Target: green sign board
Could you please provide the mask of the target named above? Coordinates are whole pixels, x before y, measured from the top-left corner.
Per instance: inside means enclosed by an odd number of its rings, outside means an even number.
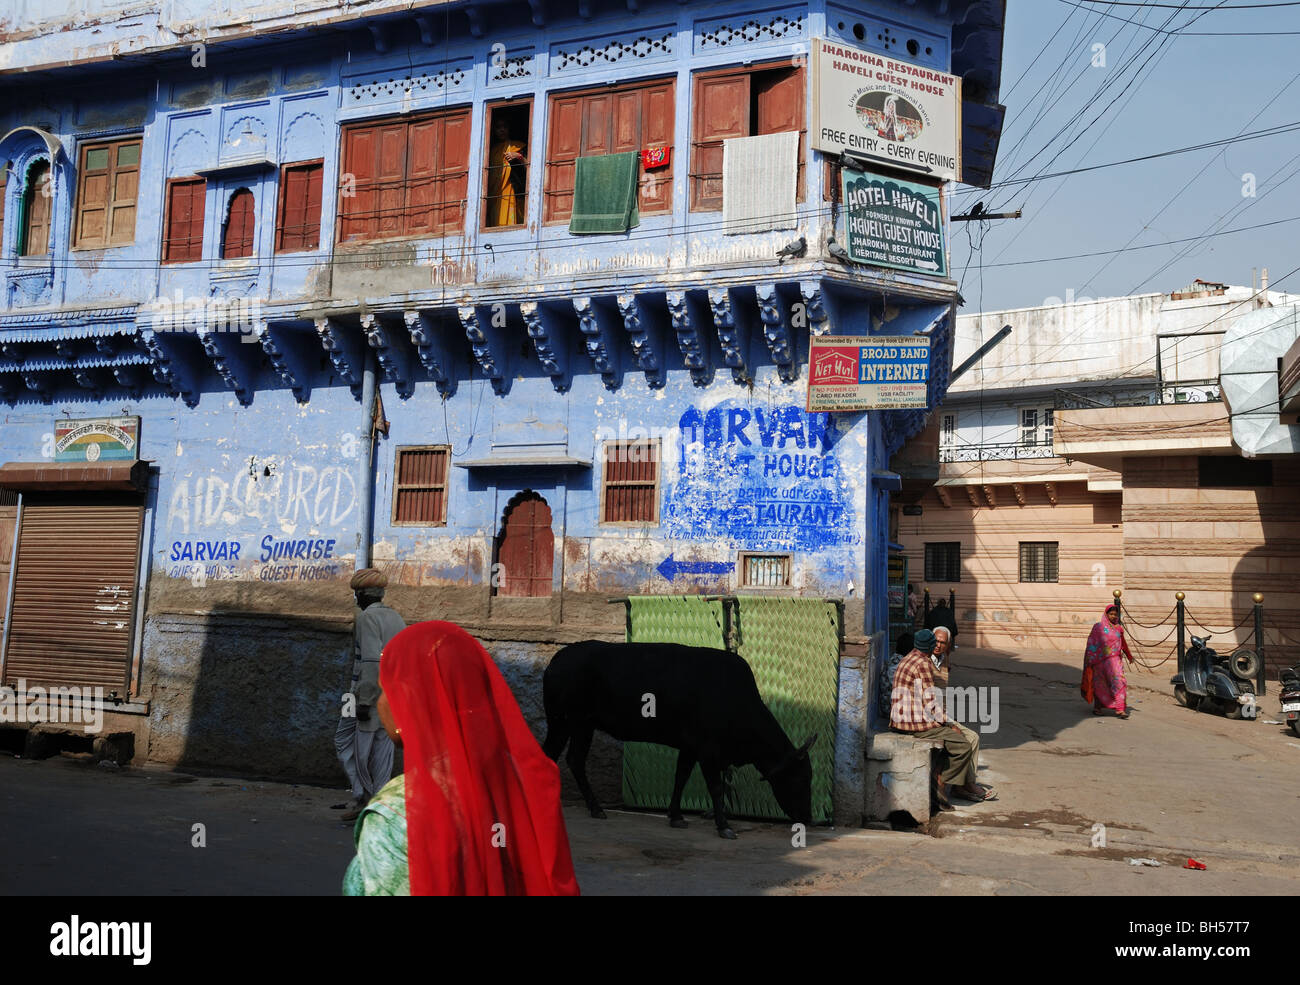
[[[948,274],[939,189],[899,179],[843,169],[842,174],[842,200],[845,206],[846,246],[850,259],[855,262],[941,276]]]

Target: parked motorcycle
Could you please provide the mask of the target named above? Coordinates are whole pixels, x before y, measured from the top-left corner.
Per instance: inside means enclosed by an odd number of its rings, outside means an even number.
[[[1254,718],[1256,697],[1255,684],[1260,666],[1259,657],[1253,650],[1242,648],[1227,656],[1221,656],[1208,646],[1209,637],[1201,638],[1193,636],[1191,648],[1186,652],[1181,669],[1171,680],[1176,701],[1181,705],[1194,709],[1219,712],[1231,719]]]
[[[1280,675],[1281,689],[1279,698],[1281,706],[1281,711],[1286,722],[1295,734],[1300,738],[1300,664],[1295,667],[1282,670]]]

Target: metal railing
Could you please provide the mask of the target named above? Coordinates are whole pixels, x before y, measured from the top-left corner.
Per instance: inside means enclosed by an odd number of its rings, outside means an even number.
[[[1055,454],[1052,443],[1023,444],[1018,442],[986,443],[955,445],[941,445],[939,451],[939,462],[946,463],[1023,460],[1053,458]]]

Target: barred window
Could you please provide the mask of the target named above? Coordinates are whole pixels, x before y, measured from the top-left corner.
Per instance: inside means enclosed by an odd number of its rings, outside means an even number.
[[[744,554],[741,558],[741,587],[779,588],[789,587],[791,572],[791,556],[787,554],[778,555]]]
[[[450,446],[436,446],[397,448],[393,517],[393,524],[445,525],[447,516],[446,488]]]
[[[1019,546],[1020,554],[1020,562],[1019,581],[1023,583],[1058,583],[1058,542],[1021,542]]]
[[[949,448],[955,446],[956,442],[956,413],[949,413],[942,416],[940,435],[940,447]]]
[[[659,445],[657,441],[609,441],[604,444],[604,486],[602,500],[601,523],[654,524],[658,522]]]
[[[960,542],[942,542],[938,543],[926,543],[925,548],[925,581],[930,582],[957,582],[961,581]]]

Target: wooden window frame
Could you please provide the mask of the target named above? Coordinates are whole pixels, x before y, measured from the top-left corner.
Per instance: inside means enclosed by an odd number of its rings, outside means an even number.
[[[72,220],[72,250],[111,249],[134,245],[139,218],[140,196],[139,178],[143,161],[143,134],[85,142],[78,147],[77,193]],[[87,174],[86,160],[90,151],[103,148],[109,150],[110,163],[107,172],[108,189],[109,195],[105,205],[104,242],[86,243],[80,234],[81,216],[85,206],[84,200]],[[119,147],[134,143],[140,147],[140,155],[134,167],[136,175],[136,194],[133,200],[136,218],[132,226],[130,239],[114,242],[108,240],[111,224],[111,214],[115,204],[112,193],[116,186],[116,176],[124,171],[116,165]]]
[[[659,526],[661,511],[660,505],[663,467],[662,443],[656,438],[646,439],[620,439],[608,440],[603,443],[601,457],[600,517],[598,522],[602,526],[644,528]],[[653,488],[654,517],[648,520],[612,520],[607,518],[607,498],[606,491],[611,485],[616,488]],[[640,445],[652,450],[654,466],[654,482],[643,480],[609,480],[610,449],[621,447],[630,447]]]
[[[240,185],[231,189],[226,187],[225,204],[219,234],[219,259],[223,261],[252,260],[257,258],[257,196],[248,185]],[[241,192],[247,192],[252,202],[251,213],[252,229],[248,244],[249,253],[236,256],[226,256],[228,230],[235,199]]]
[[[547,92],[547,113],[548,127],[542,161],[543,174],[541,211],[542,225],[547,227],[568,226],[572,214],[559,218],[548,218],[550,196],[555,194],[551,189],[550,131],[555,117],[555,104],[558,99],[580,98],[601,94],[615,94],[669,84],[670,92],[669,104],[674,112],[668,129],[675,141],[667,145],[670,151],[675,152],[677,74],[640,78],[612,85],[588,86],[578,89]],[[665,208],[649,210],[642,208],[642,173],[637,182],[637,206],[640,217],[674,214],[675,196],[670,194]],[[679,163],[675,158],[665,169],[656,169],[655,175],[676,175]],[[675,178],[669,178],[670,187],[674,187]]]
[[[531,200],[532,178],[535,141],[534,125],[534,97],[530,94],[521,98],[496,100],[484,104],[482,174],[479,228],[481,232],[493,233],[526,228],[528,223],[528,210]],[[493,226],[487,224],[489,180],[489,159],[491,140],[492,114],[496,108],[512,108],[526,104],[528,111],[528,130],[526,176],[524,199],[524,220],[516,224]]]
[[[407,129],[406,152],[403,181],[404,194],[409,194],[410,126],[439,118],[449,119],[463,114],[467,121],[468,144],[466,150],[466,181],[467,203],[471,176],[474,170],[468,166],[472,157],[472,134],[473,104],[461,104],[413,114],[349,120],[340,126],[340,138],[338,159],[340,163],[339,182],[336,197],[334,243],[344,249],[358,247],[368,244],[437,239],[466,234],[468,230],[464,219],[458,228],[444,224],[430,231],[412,233],[404,232],[396,235],[343,239],[345,220],[350,217],[345,214],[342,179],[345,174],[354,173],[348,169],[347,142],[349,131],[403,123]],[[410,218],[404,207],[403,224]],[[441,202],[432,207],[440,209],[447,203]],[[469,216],[467,204],[465,215]]]
[[[1018,542],[1018,556],[1019,560],[1018,581],[1024,584],[1059,584],[1059,542]],[[1042,578],[1026,578],[1026,548],[1052,548],[1054,556],[1049,563],[1048,551],[1044,550],[1040,553]],[[1056,577],[1047,577],[1049,570]]]
[[[451,466],[451,446],[447,444],[435,444],[433,445],[409,445],[399,446],[395,449],[393,479],[393,488],[391,514],[391,525],[403,527],[447,527],[448,493]],[[441,484],[414,483],[400,484],[401,466],[401,456],[407,452],[433,452],[443,454],[446,462],[443,472],[444,478]],[[432,520],[398,520],[399,493],[406,490],[442,490],[442,515],[440,519]]]
[[[923,569],[924,581],[946,584],[960,583],[962,570],[961,561],[961,542],[945,541],[941,542],[925,542],[923,548]],[[930,550],[932,548],[956,548],[956,573],[958,577],[954,579],[950,579],[938,577],[931,577],[931,572],[936,565],[932,565],[930,561]],[[945,562],[945,574],[953,573]]]
[[[790,553],[754,552],[741,552],[738,561],[737,587],[757,590],[778,591],[793,588],[793,557]],[[749,562],[756,559],[778,561],[783,565],[781,571],[783,582],[779,585],[761,584],[749,581]]]
[[[21,180],[19,196],[19,224],[16,241],[16,256],[24,258],[49,257],[53,252],[54,212],[53,194],[50,198],[48,223],[46,233],[47,249],[41,253],[28,253],[31,229],[31,215],[36,195],[42,194],[37,187],[41,179],[34,183],[30,180],[32,171],[43,162],[46,168],[42,177],[45,181],[53,182],[53,163],[48,157],[37,157],[26,164]]]
[[[182,176],[168,179],[165,184],[162,234],[162,257],[159,264],[166,265],[203,262],[204,243],[203,238],[206,233],[206,211],[208,183],[205,178],[198,176]],[[173,187],[178,184],[203,184],[203,203],[204,209],[202,229],[203,231],[199,238],[199,256],[195,258],[174,259],[169,256],[172,248],[169,235],[172,203]]]
[[[323,240],[322,234],[324,193],[324,157],[315,159],[282,164],[279,173],[279,186],[277,192],[277,203],[274,254],[290,254],[320,251]],[[321,170],[321,213],[316,224],[316,246],[286,249],[283,245],[285,231],[287,184],[286,177],[290,170],[311,168],[316,167]]]
[[[799,150],[797,169],[796,203],[804,203],[807,199],[807,173],[811,154],[808,117],[809,77],[806,64],[797,64],[794,57],[751,65],[734,66],[696,71],[691,73],[691,95],[690,130],[686,192],[688,212],[696,214],[718,213],[722,208],[697,208],[694,204],[695,155],[697,144],[695,137],[695,112],[699,97],[699,81],[741,74],[747,75],[784,69],[795,69],[799,74],[803,89]]]

